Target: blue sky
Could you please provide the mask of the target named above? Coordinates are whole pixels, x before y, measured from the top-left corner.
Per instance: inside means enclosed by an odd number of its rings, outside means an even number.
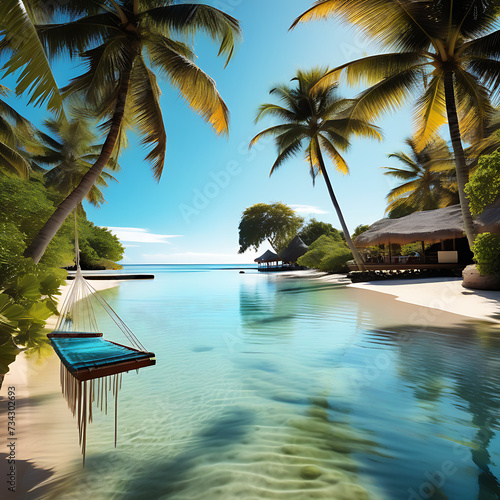
[[[215,0],[204,2],[226,11],[242,22],[243,39],[229,65],[224,70],[224,59],[216,57],[217,47],[202,36],[195,38],[196,63],[214,79],[231,112],[230,138],[217,137],[203,120],[190,110],[167,83],[161,82],[161,103],[168,140],[166,161],[162,178],[159,183],[153,180],[149,167],[144,160],[145,153],[134,135],[130,136],[130,146],[119,160],[123,170],[117,174],[119,183],[114,183],[104,192],[107,203],[100,210],[86,205],[87,215],[95,224],[112,228],[127,248],[123,263],[252,263],[256,253],[250,251],[238,256],[238,226],[243,210],[254,203],[279,201],[290,205],[307,218],[312,216],[340,227],[323,181],[320,177],[313,188],[307,164],[300,158],[291,160],[269,179],[269,171],[276,154],[273,143],[263,143],[249,151],[248,144],[252,137],[271,122],[254,123],[256,110],[261,103],[270,100],[269,91],[275,84],[288,82],[298,69],[317,65],[334,67],[347,61],[378,52],[377,48],[351,29],[333,21],[308,23],[289,33],[288,28],[297,16],[312,5],[312,0]],[[351,232],[358,224],[369,224],[384,216],[386,194],[392,186],[380,167],[397,164],[386,155],[404,148],[404,141],[412,132],[411,109],[406,109],[378,122],[384,131],[385,142],[353,140],[351,151],[345,155],[352,173],[344,178],[332,171],[331,180]],[[28,107],[12,96],[8,102],[38,125],[47,114],[44,110]],[[76,65],[60,62],[54,66],[59,85],[64,85],[70,77],[79,74]],[[342,84],[340,93],[349,97],[356,93]],[[14,81],[10,78],[1,81],[12,89]],[[264,243],[257,254],[263,253],[270,246]]]

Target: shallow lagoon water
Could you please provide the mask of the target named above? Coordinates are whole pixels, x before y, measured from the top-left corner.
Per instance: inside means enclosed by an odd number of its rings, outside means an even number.
[[[341,284],[263,275],[248,267],[243,275],[233,266],[127,266],[126,272],[155,273],[155,281],[126,281],[102,294],[145,345],[156,353],[158,365],[124,375],[119,400],[118,448],[113,448],[113,408],[107,415],[97,414],[88,429],[86,468],[82,469],[76,426],[60,395],[54,368],[46,378],[39,375],[58,363],[54,356],[38,362],[31,379],[42,396],[31,403],[40,448],[54,464],[45,474],[46,482],[32,492],[33,498],[103,499],[392,499],[500,499],[500,443],[498,437],[500,413],[500,329],[487,324],[467,321],[462,317],[404,304],[384,294],[348,288]],[[115,339],[110,318],[97,317],[108,338],[123,342],[118,333]]]

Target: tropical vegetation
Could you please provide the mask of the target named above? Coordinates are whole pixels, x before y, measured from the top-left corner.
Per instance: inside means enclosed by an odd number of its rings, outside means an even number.
[[[329,86],[343,75],[349,85],[367,84],[368,88],[360,94],[352,111],[352,117],[363,120],[372,120],[386,112],[398,109],[410,98],[416,99],[415,118],[416,131],[415,138],[417,150],[422,150],[433,138],[443,124],[448,122],[455,160],[458,191],[467,238],[471,247],[475,237],[473,224],[465,189],[469,174],[461,140],[473,143],[483,138],[492,112],[491,98],[498,96],[500,77],[500,32],[496,26],[498,2],[491,0],[453,2],[446,0],[423,1],[405,0],[317,0],[313,6],[297,18],[292,26],[313,20],[333,17],[356,27],[383,49],[384,53],[348,62],[329,71],[316,87]]]
[[[347,262],[352,259],[352,254],[347,245],[343,240],[338,240],[331,236],[322,235],[310,245],[308,251],[298,259],[297,264],[326,272],[339,273],[347,270]]]
[[[406,143],[409,148],[409,153],[401,151],[387,155],[390,158],[394,158],[400,161],[402,167],[384,167],[384,174],[402,182],[391,190],[387,197],[388,203],[387,210],[389,218],[396,218],[418,211],[437,209],[459,203],[454,168],[454,161],[447,145],[443,139],[437,136],[434,141],[426,145],[423,149],[419,150],[414,139],[407,139]]]
[[[273,137],[278,153],[270,172],[270,176],[285,162],[298,154],[305,155],[313,183],[318,175],[323,177],[338,217],[347,243],[359,267],[363,269],[363,260],[350,238],[346,223],[332,186],[323,157],[323,152],[327,155],[338,172],[344,175],[349,172],[347,164],[340,152],[346,151],[350,146],[349,137],[354,136],[381,139],[379,129],[366,120],[353,117],[351,111],[353,102],[339,97],[336,84],[317,86],[318,82],[322,81],[329,73],[328,68],[316,68],[306,71],[298,70],[293,86],[284,84],[272,89],[270,93],[278,98],[281,104],[265,103],[260,106],[257,116],[256,122],[267,116],[278,118],[282,123],[263,130],[251,140],[251,147],[264,137]]]
[[[270,204],[258,203],[249,207],[243,212],[239,226],[239,253],[243,253],[250,248],[256,250],[266,239],[277,254],[285,249],[288,243],[293,239],[300,229],[304,221],[302,217],[298,216],[293,209],[282,203],[274,203]]]
[[[239,21],[217,9],[203,4],[179,4],[166,0],[150,3],[131,0],[92,2],[73,0],[56,6],[60,15],[68,16],[70,21],[62,23],[47,22],[36,25],[35,33],[29,31],[37,48],[45,49],[43,60],[66,55],[71,58],[82,57],[87,66],[87,71],[74,79],[61,92],[63,98],[70,97],[86,104],[89,113],[101,120],[106,137],[98,158],[83,177],[78,185],[59,205],[37,234],[26,250],[25,255],[38,262],[50,242],[69,214],[87,195],[118,148],[128,127],[135,126],[142,138],[143,145],[151,149],[145,158],[151,165],[155,179],[160,179],[165,160],[166,138],[159,101],[160,93],[155,72],[169,81],[179,92],[182,97],[205,121],[209,122],[217,134],[227,134],[229,123],[229,112],[217,90],[215,82],[193,62],[195,54],[183,37],[202,32],[219,43],[219,54],[231,58],[235,43],[240,34]],[[8,72],[17,71],[29,58],[15,30],[41,16],[44,7],[36,2],[28,2],[29,8],[24,16],[14,8],[12,12],[0,11],[8,17],[3,22],[5,37],[0,48],[0,53],[11,53],[7,68]],[[52,87],[48,74],[46,84],[38,90],[39,102],[49,98],[49,105],[56,109],[59,95]],[[21,85],[17,91],[27,90]],[[33,74],[32,82],[38,79]],[[24,80],[29,77],[23,73]]]
[[[342,232],[333,227],[331,224],[316,220],[315,218],[311,218],[309,222],[303,226],[298,234],[304,243],[309,246],[321,236],[324,235],[332,237],[336,241],[345,241],[344,237]]]

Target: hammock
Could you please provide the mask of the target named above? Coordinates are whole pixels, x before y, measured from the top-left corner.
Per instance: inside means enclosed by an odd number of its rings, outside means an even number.
[[[147,351],[134,334],[104,299],[84,278],[81,272],[79,257],[79,250],[75,211],[75,230],[76,274],[60,312],[59,318],[54,331],[47,336],[61,361],[61,369],[60,374],[62,391],[74,416],[78,418],[79,436],[83,457],[83,462],[85,466],[86,436],[87,423],[92,422],[93,404],[107,413],[108,392],[112,392],[114,399],[115,421],[115,448],[117,441],[117,416],[118,394],[121,384],[122,373],[141,368],[155,364],[155,354]],[[95,305],[103,308],[126,337],[131,346],[119,344],[103,338],[103,334],[99,331],[94,312]]]

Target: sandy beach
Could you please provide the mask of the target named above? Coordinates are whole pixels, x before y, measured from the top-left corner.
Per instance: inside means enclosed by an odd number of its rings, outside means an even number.
[[[335,283],[342,283],[349,287],[387,294],[394,296],[397,300],[424,308],[435,309],[479,320],[500,323],[500,291],[471,290],[463,287],[461,278],[436,278],[378,281],[352,284],[344,275],[329,274],[312,270],[281,273],[280,276],[291,278],[303,278]]]
[[[53,474],[64,472],[54,470],[54,464],[59,463],[70,462],[80,455],[78,441],[72,438],[75,430],[73,423],[64,416],[68,410],[66,403],[62,397],[57,400],[58,413],[44,414],[43,406],[38,403],[51,395],[47,393],[47,380],[54,387],[59,387],[59,364],[54,353],[44,353],[44,360],[28,359],[25,353],[20,353],[14,362],[9,366],[10,370],[5,376],[0,393],[1,400],[5,401],[9,388],[14,388],[15,396],[15,458],[15,468],[16,492],[9,491],[9,498],[37,498],[38,493],[34,495],[29,493],[32,488],[50,479]],[[51,422],[55,435],[59,436],[61,445],[51,450],[46,448],[46,422]],[[6,405],[2,404],[0,411],[1,428],[0,435],[2,444],[8,441],[7,430]],[[119,280],[92,281],[93,288],[99,291],[118,286]],[[5,457],[5,448],[2,447],[0,473],[6,478],[9,465]],[[60,289],[59,305],[62,305],[69,291],[72,281],[68,281]],[[47,321],[47,329],[55,328],[58,316],[54,316]],[[38,457],[35,464],[28,457]],[[61,454],[68,459],[61,461]]]

